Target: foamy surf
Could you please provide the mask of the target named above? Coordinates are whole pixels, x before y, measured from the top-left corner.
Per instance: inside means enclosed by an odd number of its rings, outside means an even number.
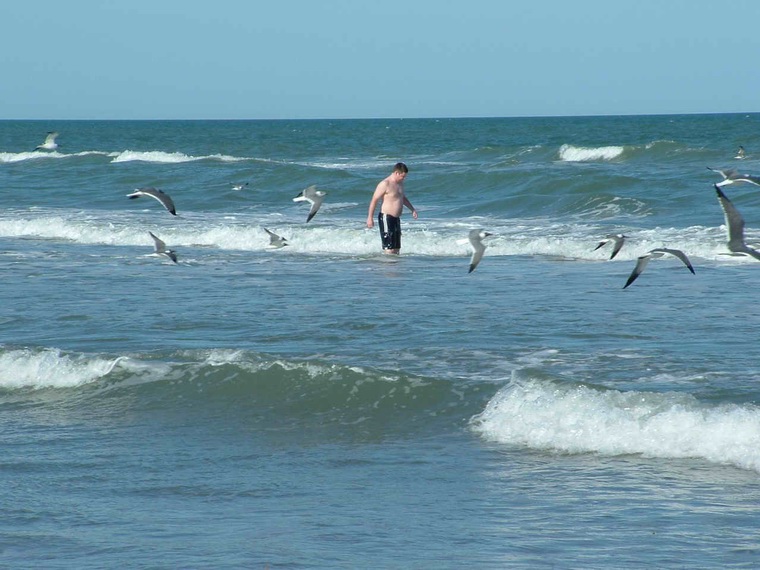
[[[513,381],[493,397],[483,412],[471,420],[472,428],[489,441],[563,453],[597,453],[603,455],[639,454],[646,457],[703,459],[716,464],[727,464],[760,472],[760,409],[751,405],[709,405],[688,394],[606,390],[580,385],[564,385],[532,379],[525,381]]]
[[[139,161],[153,163],[165,163],[172,164],[190,162],[205,160],[214,160],[222,162],[237,162],[251,160],[247,158],[218,154],[199,156],[188,155],[180,152],[152,151],[141,151],[125,150],[115,155],[111,162],[116,163]]]
[[[121,357],[113,358],[106,358],[69,354],[53,348],[43,349],[12,349],[0,353],[0,389],[30,388],[34,389],[55,388],[71,388],[95,382],[109,374],[122,359]]]
[[[621,156],[626,148],[622,146],[584,147],[580,147],[567,144],[563,144],[558,151],[559,159],[563,161],[570,162],[607,161],[615,159]]]
[[[35,160],[41,160],[62,159],[91,156],[116,156],[116,153],[112,153],[101,151],[85,151],[74,153],[62,153],[57,151],[49,152],[34,151],[14,153],[10,152],[4,152],[0,153],[0,163],[14,163]]]

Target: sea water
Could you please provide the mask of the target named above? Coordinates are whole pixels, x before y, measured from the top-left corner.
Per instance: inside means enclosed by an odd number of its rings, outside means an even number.
[[[257,121],[0,121],[0,446],[0,566],[15,568],[751,568],[760,566],[760,369],[758,353],[760,261],[728,255],[725,221],[713,185],[722,178],[708,167],[760,173],[760,114],[484,119]],[[365,227],[371,192],[400,160],[410,167],[405,189],[420,218],[404,214],[401,256],[382,255],[378,229]],[[760,244],[760,188],[736,182],[722,188],[745,217],[747,243]],[[632,286],[622,288],[640,256],[657,247],[679,248],[690,258],[694,275],[675,257],[654,258]],[[319,213],[307,224],[308,204],[291,200],[310,184],[328,193]],[[470,274],[468,234],[475,227],[488,231],[485,256]],[[127,199],[136,187],[159,187],[175,200],[176,218],[150,197]],[[178,253],[178,264],[154,255],[151,231]],[[595,248],[611,232],[628,236],[619,254],[610,260],[611,245]],[[60,133],[56,151],[34,151],[52,129]],[[265,227],[288,239],[288,247],[271,249]],[[747,159],[734,159],[739,144],[747,149]]]

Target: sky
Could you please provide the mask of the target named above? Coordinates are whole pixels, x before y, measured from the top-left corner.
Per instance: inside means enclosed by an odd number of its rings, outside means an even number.
[[[561,116],[760,112],[760,38],[756,30],[760,15],[758,0],[639,0],[632,2],[605,0],[70,0],[5,1],[0,12],[0,119],[297,119]]]

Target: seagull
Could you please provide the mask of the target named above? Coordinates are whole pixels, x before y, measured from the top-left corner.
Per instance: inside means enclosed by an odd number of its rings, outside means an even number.
[[[760,185],[760,177],[758,177],[746,174],[740,174],[735,170],[723,170],[707,167],[708,170],[715,171],[722,175],[723,179],[722,181],[716,184],[716,186],[722,186],[731,184],[735,182],[746,182],[757,185]]]
[[[469,236],[468,238],[473,250],[470,262],[468,274],[475,270],[481,259],[487,246],[482,244],[482,239],[493,234],[479,229],[474,229],[469,232]]]
[[[169,258],[175,263],[177,263],[177,259],[176,252],[170,249],[166,249],[165,242],[149,231],[149,233],[152,238],[154,242],[155,250],[155,255],[163,255]]]
[[[54,140],[59,136],[59,132],[52,131],[48,132],[44,142],[40,145],[36,146],[35,150],[56,150],[59,145]]]
[[[234,190],[238,191],[242,190],[250,184],[246,182],[244,183],[231,183],[231,187],[233,191]]]
[[[666,254],[673,255],[682,261],[691,272],[692,274],[696,274],[688,258],[681,250],[666,248],[656,248],[651,250],[645,255],[638,257],[637,263],[623,288],[627,287],[636,280],[636,279],[643,271],[647,265],[650,259],[659,258]]]
[[[266,228],[264,229],[270,237],[270,246],[276,248],[280,248],[289,245],[287,242],[287,239],[280,236]]]
[[[307,201],[311,203],[311,208],[307,217],[307,223],[314,217],[322,204],[326,193],[316,189],[316,185],[312,185],[300,192],[293,200],[294,202],[301,201]]]
[[[728,238],[728,249],[732,252],[742,254],[747,254],[755,258],[760,260],[760,252],[746,245],[744,237],[744,227],[745,223],[743,218],[739,212],[720,188],[718,183],[714,185],[716,190],[719,202],[724,212]]]
[[[170,196],[166,194],[161,190],[150,187],[151,188],[145,188],[137,189],[132,193],[127,195],[128,198],[135,199],[144,196],[149,196],[154,198],[160,202],[171,214],[176,216],[176,212],[174,204]]]
[[[743,146],[739,146],[736,156],[733,158],[738,159],[742,159],[746,158],[745,150]]]
[[[606,238],[601,241],[594,250],[595,251],[610,242],[614,242],[614,244],[610,259],[613,259],[621,249],[625,240],[627,236],[620,234],[611,234],[606,236]]]

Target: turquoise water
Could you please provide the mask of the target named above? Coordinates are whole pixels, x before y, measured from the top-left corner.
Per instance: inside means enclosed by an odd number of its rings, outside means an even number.
[[[721,177],[705,167],[736,168],[760,175],[760,115],[327,121],[3,121],[0,125],[0,262],[3,268],[0,309],[0,561],[6,567],[95,568],[461,568],[758,567],[757,523],[760,419],[756,338],[760,311],[752,301],[760,266],[750,257],[728,256],[723,216],[712,185]],[[403,216],[402,256],[382,256],[378,231],[364,227],[371,191],[399,159],[408,163],[407,194],[421,216]],[[746,219],[748,243],[760,243],[760,195],[755,186],[734,184],[723,188]],[[639,256],[656,247],[679,248],[690,257],[694,276],[675,258],[654,259],[634,284],[622,289]],[[470,275],[467,233],[477,227],[491,232],[482,262]],[[307,205],[291,199],[312,183],[328,193],[323,208],[306,225]],[[126,195],[143,186],[159,187],[173,198],[179,216],[172,217],[152,198],[128,199]],[[610,261],[610,246],[594,249],[609,232],[629,236],[620,253]],[[150,230],[177,252],[178,263],[154,256]],[[50,129],[60,131],[56,152],[32,152]],[[289,246],[272,250],[264,227],[288,238]],[[734,159],[739,144],[747,148],[747,159]]]

